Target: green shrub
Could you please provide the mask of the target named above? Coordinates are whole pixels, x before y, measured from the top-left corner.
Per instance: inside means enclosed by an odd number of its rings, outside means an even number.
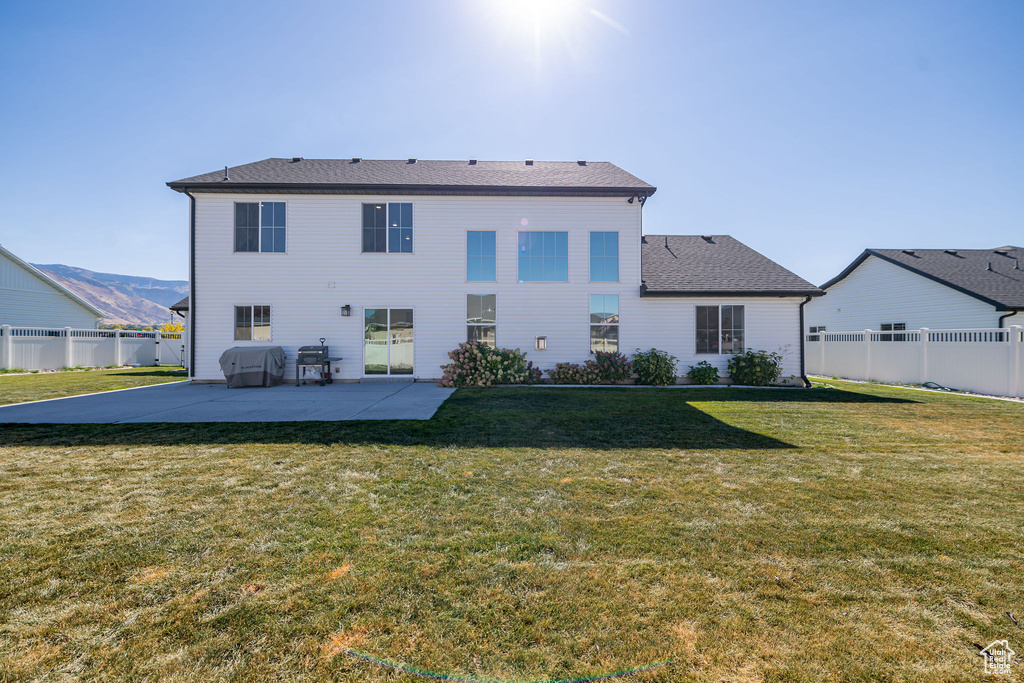
[[[438,386],[451,387],[464,387],[473,386],[488,387],[497,384],[533,384],[541,379],[541,371],[533,366],[532,361],[526,361],[526,354],[517,349],[494,348],[477,342],[466,342],[447,354],[452,362],[441,367],[443,374]]]
[[[588,361],[587,366],[593,364],[599,373],[600,381],[613,383],[626,381],[632,378],[633,364],[624,354],[608,352],[596,352],[594,361]]]
[[[728,370],[733,382],[737,384],[753,386],[768,386],[777,380],[781,373],[782,355],[772,352],[748,350],[743,353],[731,356],[728,361]]]
[[[593,384],[598,384],[601,380],[596,364],[592,360],[588,360],[585,365],[570,363],[557,363],[554,368],[547,371],[550,377],[555,384],[576,384],[580,385]]]
[[[676,379],[675,371],[677,359],[666,352],[652,348],[647,351],[636,350],[632,360],[633,368],[637,375],[637,383],[646,385],[665,386],[674,384]]]
[[[686,376],[695,384],[708,385],[717,383],[719,379],[719,373],[718,369],[705,360],[698,363],[694,366],[690,366]]]

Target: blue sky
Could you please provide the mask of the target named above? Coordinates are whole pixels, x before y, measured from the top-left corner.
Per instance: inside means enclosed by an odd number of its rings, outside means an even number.
[[[164,186],[170,180],[269,157],[459,158],[611,161],[660,188],[643,211],[648,233],[729,233],[819,285],[868,247],[979,248],[1024,243],[1024,2],[784,2],[561,0],[377,0],[370,2],[3,3],[0,7],[0,194],[0,243],[29,261],[172,279],[187,275],[187,199]]]

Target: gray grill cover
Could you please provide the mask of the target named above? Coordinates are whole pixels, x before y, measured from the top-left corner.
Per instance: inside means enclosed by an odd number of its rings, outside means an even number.
[[[234,347],[224,351],[220,357],[219,362],[228,387],[271,386],[281,384],[284,373],[285,354],[281,346],[259,346],[257,347]]]

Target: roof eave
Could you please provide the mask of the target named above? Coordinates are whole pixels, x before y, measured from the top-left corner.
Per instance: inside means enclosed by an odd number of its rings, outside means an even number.
[[[819,289],[787,290],[654,290],[641,286],[641,297],[774,297],[822,296],[826,293]]]
[[[555,186],[442,185],[422,184],[357,184],[305,183],[236,183],[219,181],[214,183],[173,181],[166,183],[169,188],[179,192],[191,191],[212,193],[275,194],[368,194],[389,195],[408,194],[431,195],[548,196],[586,196],[617,197],[652,196],[657,188],[652,186],[630,187],[577,187]]]

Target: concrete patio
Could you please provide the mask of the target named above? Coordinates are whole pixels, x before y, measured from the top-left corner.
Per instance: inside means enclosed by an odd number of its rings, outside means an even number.
[[[334,384],[326,386],[285,384],[268,388],[229,388],[221,384],[191,384],[186,381],[138,388],[0,407],[0,423],[75,424],[230,422],[270,422],[368,420],[428,420],[455,389],[441,388],[432,383],[394,383]]]

